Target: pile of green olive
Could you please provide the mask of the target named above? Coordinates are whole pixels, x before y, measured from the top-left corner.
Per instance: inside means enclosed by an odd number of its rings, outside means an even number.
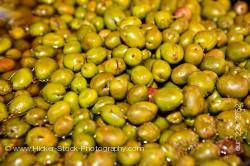
[[[2,0],[0,9],[5,8],[9,18],[0,20],[0,166],[7,166],[166,166],[239,166],[250,157],[250,14],[246,1],[238,1],[234,4],[227,0]]]

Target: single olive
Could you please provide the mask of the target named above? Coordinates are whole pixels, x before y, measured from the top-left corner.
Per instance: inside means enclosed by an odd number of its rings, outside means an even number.
[[[147,85],[147,86],[151,84],[153,80],[153,76],[151,72],[145,67],[140,65],[136,66],[131,70],[131,79],[133,82],[134,83],[140,85]]]
[[[186,117],[193,117],[203,112],[205,108],[205,101],[204,96],[202,91],[199,87],[191,85],[187,85],[189,86],[185,86],[183,90],[183,104],[181,108],[181,113]]]
[[[46,101],[54,103],[62,99],[64,94],[66,93],[65,88],[62,84],[58,83],[49,83],[41,90],[41,94]]]
[[[115,159],[112,153],[112,152],[107,151],[103,151],[97,150],[99,151],[96,151],[90,154],[87,159],[87,165],[90,166],[102,165],[109,166],[114,166],[115,164]]]
[[[216,133],[216,122],[213,116],[211,116],[207,114],[203,114],[198,116],[197,117],[195,120],[194,127],[196,131],[202,139],[203,138],[209,138],[213,137]]]
[[[156,142],[160,137],[160,129],[155,124],[151,122],[146,122],[148,123],[145,123],[138,128],[137,132],[139,139],[142,139],[140,140],[145,141],[151,143]]]
[[[64,62],[64,66],[69,69],[73,71],[73,72],[77,72],[81,70],[81,68],[85,61],[85,57],[81,54],[77,53],[73,53],[65,55],[63,60]]]
[[[83,165],[85,164],[86,156],[82,153],[79,151],[74,150],[72,151],[68,151],[65,153],[64,160],[64,165],[71,166],[79,165]]]
[[[156,55],[157,56],[164,59],[165,60],[169,63],[172,64],[176,64],[180,62],[183,58],[184,56],[184,52],[183,48],[179,45],[178,44],[165,42],[165,43],[160,46],[157,50]]]
[[[184,63],[180,65],[179,65],[173,69],[172,73],[171,74],[171,79],[173,82],[174,83],[178,85],[183,85],[187,83],[188,76],[195,71],[198,71],[197,67],[194,65],[190,63]]]
[[[106,146],[113,147],[120,146],[124,145],[127,140],[127,137],[123,131],[119,128],[107,125],[108,126],[105,126],[97,128],[96,133],[95,139],[98,144],[102,146]]]
[[[215,86],[215,80],[207,73],[203,71],[204,72],[200,71],[196,71],[192,73],[188,76],[187,84],[190,85],[198,86],[203,92],[205,96],[212,92],[214,90]]]
[[[26,113],[25,117],[25,121],[30,124],[34,126],[38,126],[44,124],[46,117],[45,119],[46,115],[46,111],[44,109],[38,108],[37,109],[36,107],[31,109]]]
[[[93,113],[98,114],[99,114],[102,107],[106,105],[110,105],[115,104],[115,101],[113,97],[109,96],[103,96],[98,98],[96,103],[95,104],[92,109]]]
[[[26,94],[21,94],[17,96],[12,100],[11,101],[9,107],[9,113],[14,114],[22,114],[26,112],[30,109],[34,107],[35,104],[33,99],[30,95]]]
[[[104,22],[108,29],[112,30],[116,30],[118,28],[119,22],[120,24],[122,20],[126,17],[123,11],[117,6],[113,6],[115,5],[111,6],[105,11],[104,16]]]
[[[141,153],[140,149],[142,149],[142,146],[141,148],[140,143],[133,140],[130,141],[129,140],[123,148],[125,149],[121,151],[118,151],[117,156],[117,158],[119,162],[120,163],[124,165],[132,165],[136,164],[140,161],[141,157]],[[131,151],[127,149],[129,149],[132,148],[135,150]]]
[[[50,58],[40,58],[40,59],[36,61],[34,68],[36,78],[38,78],[40,80],[48,80],[53,72],[58,68],[58,65],[54,59]]]
[[[211,142],[205,142],[201,143],[196,147],[192,153],[195,159],[199,160],[197,161],[202,161],[211,159],[215,159],[219,157],[220,153],[220,151],[219,147],[215,144]]]
[[[80,73],[76,73],[78,74],[75,74],[70,86],[71,87],[71,91],[72,90],[78,94],[84,89],[87,88],[87,81]]]
[[[4,103],[0,102],[0,122],[4,120],[8,117],[8,113],[6,105]]]
[[[236,42],[231,42],[228,44],[226,54],[228,58],[234,62],[241,62],[247,59],[248,57],[249,59],[250,53],[250,45],[247,43],[243,41],[234,41]]]
[[[27,132],[30,128],[29,124],[28,124],[22,120],[18,119],[20,118],[14,118],[16,119],[11,119],[7,121],[7,122],[3,124],[4,133],[10,138],[18,138],[26,134]]]
[[[57,139],[54,134],[51,130],[45,127],[35,127],[30,130],[26,136],[26,144],[30,147],[52,147],[56,145],[57,141]]]
[[[25,88],[29,86],[33,80],[33,76],[31,70],[27,68],[24,68],[17,70],[11,79],[13,89],[16,90],[24,89]]]
[[[127,115],[128,121],[132,123],[133,124],[137,125],[142,124],[146,122],[151,122],[149,121],[153,120],[157,113],[158,109],[156,105],[150,102],[142,101],[143,102],[138,102],[134,104],[133,104],[128,108]]]
[[[142,51],[141,51],[137,48],[128,48],[124,56],[124,61],[127,65],[131,66],[135,66],[140,64],[142,61]]]
[[[217,82],[217,88],[220,94],[227,97],[237,98],[241,98],[245,97],[248,93],[248,80],[243,77],[239,75],[238,75],[225,74],[219,78]]]
[[[168,86],[170,87],[165,87],[158,90],[153,97],[153,100],[162,112],[166,112],[175,110],[178,107],[182,104],[183,100],[183,95],[180,89],[174,88],[176,87],[172,87]]]
[[[67,115],[69,115],[71,111],[70,104],[68,102],[64,101],[59,101],[57,102],[50,107],[47,113],[47,116],[50,123],[53,124],[61,117]]]
[[[50,80],[53,83],[59,83],[65,86],[68,86],[71,82],[73,80],[74,74],[71,70],[67,69],[59,69],[57,70],[53,73],[52,74]]]
[[[165,11],[158,11],[157,13],[156,11],[154,18],[155,16],[155,22],[158,28],[160,29],[164,29],[168,27],[172,21],[172,17],[170,13],[171,12]]]
[[[15,151],[17,152],[10,153],[2,164],[5,165],[14,165],[27,166],[31,166],[35,164],[36,158],[32,153],[25,151]]]
[[[76,135],[75,136],[73,139],[73,145],[79,150],[84,153],[90,152],[94,150],[92,150],[95,146],[95,141],[93,137],[87,134],[83,133],[80,133]]]
[[[106,48],[102,47],[95,47],[93,48],[92,48],[89,50],[88,51],[86,54],[87,61],[90,63],[93,63],[97,65],[102,63],[106,58],[108,54],[108,50]]]
[[[67,115],[63,116],[61,116],[56,120],[54,125],[54,129],[53,129],[56,135],[57,134],[59,136],[63,136],[69,134],[72,129],[74,124],[73,122],[73,118],[71,116]]]
[[[154,165],[161,166],[165,166],[167,165],[165,157],[165,154],[162,148],[157,144],[151,144],[149,143],[144,145],[144,151],[142,151],[141,159],[139,163],[139,166],[150,166],[151,164]]]
[[[126,78],[122,78],[122,74],[121,76],[117,77],[110,81],[109,87],[110,89],[110,95],[116,99],[119,100],[124,99],[126,96],[128,88],[128,80]]]
[[[0,79],[0,95],[5,95],[11,92],[12,90],[12,86],[11,88],[10,82],[6,81],[7,80]]]
[[[101,108],[101,116],[104,121],[110,125],[117,127],[122,127],[125,123],[126,122],[125,117],[123,113],[120,108],[121,107],[119,107],[115,105],[106,105]]]
[[[222,112],[216,117],[217,121],[216,127],[217,127],[218,136],[221,138],[231,137],[233,138],[242,139],[242,137],[247,131],[247,125],[244,119],[243,114],[236,110],[230,110],[228,111],[224,111]]]
[[[121,37],[124,42],[124,43],[130,47],[135,47],[140,48],[144,47],[145,43],[146,43],[146,39],[145,38],[144,33],[138,26],[132,25],[127,25],[129,26],[125,26],[124,29],[121,29],[120,32]]]
[[[82,108],[87,108],[93,106],[97,101],[98,95],[96,90],[94,89],[86,88],[82,90],[79,95],[79,103]]]
[[[38,163],[43,164],[41,165],[46,165],[53,164],[59,161],[60,153],[54,150],[52,151],[43,151],[39,152],[36,156],[37,159],[36,159]]]
[[[94,135],[96,131],[97,125],[95,121],[88,119],[81,119],[83,120],[79,120],[79,121],[75,126],[73,132],[73,137],[77,138],[77,135],[83,133],[90,135]]]
[[[95,76],[98,72],[98,69],[95,63],[86,63],[82,65],[81,72],[82,76],[86,78],[91,78]]]

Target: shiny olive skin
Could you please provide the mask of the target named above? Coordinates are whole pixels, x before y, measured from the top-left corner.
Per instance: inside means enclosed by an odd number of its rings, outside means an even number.
[[[176,64],[178,63],[183,59],[184,55],[184,51],[182,47],[181,46],[174,43],[169,43],[167,42],[163,44],[157,49],[156,56],[159,55],[157,56],[161,57],[169,63],[172,64]]]
[[[71,86],[70,84],[71,90],[73,90],[75,92],[79,94],[83,89],[87,88],[87,81],[80,73],[76,73],[78,74],[75,74],[73,80],[71,82]]]
[[[234,109],[237,104],[239,104],[239,100],[238,100],[234,98],[214,98],[216,99],[211,99],[211,101],[208,101],[208,109],[210,113],[215,114],[219,113],[220,112]]]
[[[234,41],[236,42],[231,42],[228,44],[226,54],[228,58],[234,62],[241,62],[245,60],[250,57],[250,45],[247,43],[243,41]]]
[[[209,94],[210,93],[214,90],[215,85],[215,81],[214,80],[211,76],[204,72],[198,71],[194,71],[196,72],[191,73],[188,78],[187,83],[188,85],[192,85],[200,87],[204,94],[205,95]]]
[[[214,117],[207,114],[203,114],[198,116],[197,117],[195,120],[194,127],[196,131],[202,139],[203,138],[210,138],[216,134],[216,123]]]
[[[162,60],[157,60],[153,63],[151,71],[153,75],[154,80],[157,82],[163,82],[167,81],[170,76],[171,72],[171,68],[169,64],[166,61]]]
[[[97,91],[94,89],[93,89],[88,88],[84,89],[80,92],[79,97],[79,103],[82,108],[87,108],[95,104],[97,100],[98,96]]]
[[[71,82],[73,80],[74,74],[71,70],[67,69],[59,69],[57,70],[53,73],[52,74],[50,80],[53,83],[59,83],[65,86],[68,86]]]
[[[90,148],[93,148],[95,145],[95,141],[93,137],[89,135],[84,133],[79,133],[81,134],[77,134],[73,139],[73,145],[82,152],[85,153],[90,152]]]
[[[116,105],[106,105],[101,108],[101,116],[104,121],[108,124],[116,127],[122,127],[125,123],[126,122],[125,117],[123,113],[120,108]]]
[[[150,29],[147,31],[146,32],[145,39],[146,37],[146,48],[151,50],[155,49],[161,44],[162,40],[162,38],[163,38],[161,33],[157,28],[153,27],[154,28]]]
[[[178,89],[174,87],[165,87],[158,90],[153,97],[153,100],[162,112],[166,112],[175,110],[178,107],[182,104],[183,99],[183,95],[180,89]]]
[[[34,107],[35,104],[33,99],[30,95],[26,94],[22,94],[17,96],[10,102],[9,109],[9,113],[14,114],[22,114],[26,112],[30,109]]]
[[[55,163],[59,161],[59,156],[60,158],[59,152],[52,150],[54,151],[45,151],[39,152],[36,156],[38,164],[39,163],[45,165],[51,164]]]
[[[205,143],[201,143],[194,149],[193,154],[194,158],[198,160],[198,161],[202,161],[211,159],[215,159],[220,156],[220,151],[219,147],[215,144],[211,142],[203,142]]]
[[[96,133],[95,139],[98,144],[102,146],[108,146],[112,147],[121,146],[127,141],[127,137],[123,131],[119,128],[107,125],[108,126],[105,126],[97,128]]]
[[[156,105],[150,102],[142,101],[143,102],[138,102],[134,104],[131,105],[128,109],[127,114],[127,118],[129,122],[136,125],[151,121],[156,116],[158,109]]]
[[[105,72],[109,72],[115,75],[119,75],[125,71],[126,67],[126,65],[123,59],[121,58],[112,58],[104,62],[104,68]]]
[[[102,47],[95,47],[93,48],[92,48],[89,50],[88,51],[86,54],[87,62],[93,63],[97,65],[103,62],[106,58],[108,53],[106,48]]]
[[[197,66],[198,65],[201,63],[204,55],[202,47],[198,44],[193,44],[195,43],[191,44],[190,44],[185,47],[185,51],[184,60],[185,62],[193,64]]]
[[[168,139],[168,143],[174,147],[179,151],[180,151],[184,152],[190,148],[191,148],[195,147],[198,143],[199,139],[198,141],[199,136],[196,133],[189,129],[183,129],[183,130],[172,133]]]
[[[83,77],[87,78],[91,78],[95,76],[98,72],[98,68],[97,68],[96,64],[92,63],[87,63],[83,64],[83,65],[81,69],[81,73]]]
[[[198,71],[197,67],[195,65],[188,63],[184,63],[180,65],[179,65],[173,69],[173,70],[171,74],[171,79],[173,82],[174,83],[178,85],[183,85],[187,83],[187,79],[189,75],[195,71]]]
[[[125,18],[125,14],[123,12],[119,7],[115,6],[110,6],[106,11],[104,14],[104,22],[107,27],[111,30],[115,30],[117,29],[120,22]]]
[[[185,87],[184,86],[183,93],[183,104],[181,108],[181,110],[182,114],[186,117],[193,117],[203,112],[205,107],[205,102],[203,93],[199,87],[190,85]]]
[[[74,127],[73,133],[73,137],[77,138],[77,135],[83,133],[91,135],[94,135],[97,127],[97,125],[93,120],[87,119],[82,119],[81,121],[80,119],[78,123],[77,121],[77,123]]]
[[[58,67],[58,66],[55,60],[50,58],[39,58],[41,59],[37,60],[34,67],[35,75],[39,80],[45,80],[49,79],[51,75]]]
[[[14,165],[27,166],[31,166],[35,164],[36,158],[32,153],[24,151],[17,151],[15,152],[14,152],[7,156],[6,160],[3,163],[3,165]],[[16,164],[17,163],[19,164]]]
[[[24,89],[25,88],[29,86],[33,80],[33,76],[31,70],[27,68],[23,68],[19,70],[15,72],[15,73],[11,79],[13,89],[16,90]]]
[[[245,97],[248,93],[248,81],[244,78],[242,76],[238,75],[225,74],[218,79],[217,84],[217,88],[220,94],[227,97],[237,98],[241,98]]]
[[[243,114],[239,112],[238,113],[233,110],[228,110],[230,111],[225,111],[220,113],[216,118],[217,118],[217,122],[216,127],[217,125],[218,136],[221,138],[232,137],[242,139],[242,137],[247,131],[246,132],[247,128],[246,123],[244,120]],[[237,115],[237,119],[236,117]]]
[[[85,60],[84,58],[85,58],[82,54],[73,53],[65,55],[63,61],[64,59],[64,66],[69,69],[75,72],[80,71],[83,64],[84,64]]]
[[[61,117],[67,115],[69,115],[71,110],[70,105],[68,102],[64,101],[59,101],[57,102],[50,107],[47,113],[48,118],[49,122],[53,124]]]
[[[195,36],[194,39],[194,43],[199,44],[202,48],[206,50],[210,50],[215,47],[215,46],[217,43],[216,33],[213,31],[200,31],[202,32],[198,32]]]
[[[145,45],[146,41],[145,37],[142,30],[137,26],[133,25],[129,25],[125,27],[123,28],[125,29],[120,30],[121,39],[125,42],[125,44],[129,46],[130,47],[134,47],[141,48]]]
[[[140,145],[140,143],[133,140],[129,141],[128,141],[124,147],[125,149],[125,151],[119,151],[117,154],[117,159],[119,162],[120,163],[124,165],[132,165],[136,164],[140,161],[141,157],[141,152],[139,151]],[[126,149],[130,148],[128,147],[138,148],[138,150],[132,151],[126,150]]]
[[[7,109],[4,103],[0,102],[0,122],[4,120],[8,117],[8,114]]]
[[[146,122],[148,123],[145,123],[138,128],[137,132],[139,139],[142,139],[140,140],[148,142],[152,143],[158,140],[160,136],[160,129],[155,124],[151,122]]]
[[[128,48],[128,49],[125,54],[124,56],[124,60],[126,64],[130,66],[134,66],[139,65],[142,61],[143,56],[141,51],[137,48]]]
[[[109,94],[109,87],[108,85],[109,83],[113,78],[114,77],[112,73],[102,72],[104,73],[100,73],[93,77],[90,82],[90,87],[91,89],[95,89],[97,92],[99,96],[104,96]]]
[[[44,109],[38,108],[35,108],[37,107],[31,109],[26,113],[25,117],[25,121],[29,124],[34,125],[32,126],[37,126],[42,125],[45,121],[46,111]]]
[[[80,164],[78,165],[82,165],[86,164],[83,162],[86,160],[86,156],[85,156],[79,151],[68,151],[65,153],[64,160],[64,164],[70,166],[74,166]]]
[[[5,95],[11,92],[12,90],[12,86],[11,88],[10,82],[6,81],[7,80],[0,79],[0,95]]]
[[[13,119],[12,119],[8,121],[4,124],[4,133],[10,138],[18,138],[24,135],[30,128],[29,124],[28,124],[25,122],[17,118]]]
[[[65,90],[64,86],[62,84],[58,83],[49,83],[41,90],[41,94],[46,101],[51,102],[53,103],[58,101],[62,99],[64,94],[66,93]]]
[[[151,164],[153,165],[164,166],[166,165],[165,156],[164,152],[158,144],[145,144],[144,148],[144,152],[143,150],[141,157],[141,160],[139,164],[139,166],[150,166]]]
[[[92,166],[100,165],[101,166],[101,165],[106,166],[114,166],[115,161],[114,157],[112,153],[108,151],[99,151],[101,150],[93,152],[89,155],[86,162],[87,162],[87,165]]]
[[[100,113],[101,108],[106,105],[110,105],[115,104],[115,101],[113,97],[107,96],[101,96],[103,97],[99,97],[96,102],[92,109],[93,113],[97,114]]]
[[[72,129],[74,124],[73,123],[73,118],[70,116],[69,116],[65,115],[67,116],[62,116],[58,118],[55,122],[54,127],[54,129],[53,129],[56,135],[57,134],[59,136],[63,136],[69,134]]]
[[[148,98],[148,90],[146,86],[144,85],[135,85],[135,86],[131,88],[128,92],[127,96],[127,100],[129,104],[133,104],[141,101],[146,101]]]
[[[145,67],[140,65],[139,65],[135,67],[131,70],[131,79],[133,83],[140,85],[149,85],[151,84],[153,80],[153,76],[151,72]]]
[[[122,77],[122,75],[118,77],[117,77],[110,81],[109,87],[110,89],[110,95],[116,99],[116,100],[120,100],[124,99],[127,93],[128,87],[128,85],[129,83],[127,79]]]
[[[30,130],[26,136],[26,140],[25,140],[27,145],[31,147],[54,147],[57,142],[57,137],[55,137],[53,132],[49,129],[44,127],[35,127]]]

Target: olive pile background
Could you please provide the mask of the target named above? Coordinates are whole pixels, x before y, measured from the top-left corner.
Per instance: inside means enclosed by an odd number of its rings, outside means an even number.
[[[44,165],[63,166],[166,166],[170,165],[183,166],[238,166],[250,157],[250,64],[250,13],[246,2],[238,1],[233,4],[228,0],[19,0],[0,0],[0,162],[1,166],[40,166]],[[102,150],[94,151],[97,147],[113,147],[107,151]]]

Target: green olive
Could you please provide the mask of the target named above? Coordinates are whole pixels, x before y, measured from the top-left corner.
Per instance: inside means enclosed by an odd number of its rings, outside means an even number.
[[[68,102],[64,101],[59,101],[57,102],[50,107],[47,113],[48,118],[49,122],[53,124],[54,123],[59,119],[57,118],[63,117],[61,116],[69,115],[71,110],[70,105]]]
[[[214,117],[207,114],[203,114],[196,117],[195,122],[194,126],[196,131],[202,139],[203,138],[209,138],[213,137],[216,133],[216,123]]]
[[[67,92],[65,92],[65,88],[62,84],[58,83],[48,83],[41,91],[41,93],[43,97],[46,101],[51,102],[53,103],[58,101],[62,99],[64,94]]]
[[[12,114],[22,114],[26,112],[30,109],[34,107],[35,104],[33,99],[30,95],[24,94],[20,94],[22,95],[17,96],[12,100],[11,101],[9,107],[9,112]]]
[[[156,105],[152,103],[144,101],[140,102],[138,102],[134,104],[133,104],[128,108],[127,115],[128,121],[135,125],[142,124],[146,122],[150,122],[156,116],[158,109]]]
[[[15,73],[11,79],[13,89],[16,90],[24,89],[25,88],[29,86],[33,80],[33,76],[31,70],[27,68],[23,68],[19,70],[15,72]]]
[[[96,90],[88,88],[86,88],[82,90],[79,95],[79,103],[82,108],[87,108],[94,105],[97,101],[98,95]]]
[[[130,47],[135,47],[140,48],[144,47],[144,46],[146,42],[146,38],[145,40],[144,32],[137,26],[133,25],[129,25],[125,27],[123,27],[125,28],[120,30],[120,34],[122,39],[126,44],[127,45]]]
[[[174,87],[165,87],[158,90],[153,97],[153,100],[162,112],[166,112],[175,110],[178,107],[182,104],[183,100],[183,95],[180,89],[178,89]]]
[[[56,145],[57,141],[57,139],[52,131],[47,128],[43,127],[34,127],[36,128],[32,128],[28,133],[26,137],[26,144],[31,147],[52,147]]]
[[[170,43],[166,42],[167,43],[162,44],[157,50],[156,54],[160,57],[161,57],[169,63],[172,64],[176,64],[180,62],[183,58],[184,56],[184,52],[183,48],[179,45],[174,43]]]
[[[50,58],[39,58],[41,59],[37,60],[34,67],[35,75],[39,80],[45,80],[49,79],[51,75],[58,67],[58,66],[55,60]]]
[[[111,147],[122,146],[127,141],[127,137],[121,129],[119,128],[107,125],[108,126],[105,126],[97,128],[96,132],[96,136],[95,139],[98,144],[102,146],[107,146]]]

